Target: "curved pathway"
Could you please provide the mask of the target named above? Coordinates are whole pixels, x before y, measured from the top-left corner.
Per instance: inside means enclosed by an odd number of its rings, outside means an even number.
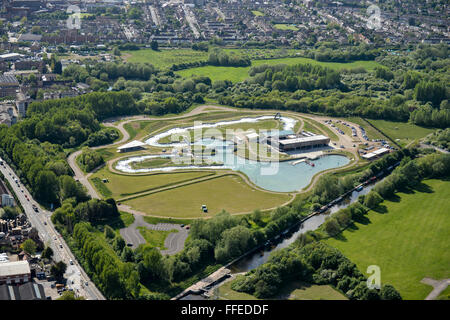
[[[181,251],[184,247],[184,243],[188,236],[188,232],[189,231],[177,224],[162,223],[154,224],[150,224],[145,221],[143,215],[135,214],[135,219],[133,223],[129,226],[120,230],[120,233],[126,242],[132,244],[132,248],[137,248],[141,244],[145,244],[146,242],[137,228],[140,227],[144,227],[151,230],[160,231],[169,231],[174,229],[179,232],[173,232],[168,235],[165,240],[164,246],[169,249],[161,250],[161,253],[171,255]]]

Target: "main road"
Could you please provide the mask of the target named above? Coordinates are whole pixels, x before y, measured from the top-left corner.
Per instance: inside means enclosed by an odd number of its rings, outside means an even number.
[[[54,253],[53,258],[54,262],[63,261],[67,266],[65,277],[68,279],[67,283],[69,288],[73,289],[77,295],[82,296],[89,300],[106,300],[90,279],[78,262],[61,235],[55,229],[51,220],[51,212],[42,209],[32,196],[25,186],[21,183],[19,178],[7,163],[3,161],[3,165],[0,165],[0,170],[3,174],[13,190],[9,190],[15,193],[22,206],[27,217],[33,227],[36,228],[40,237],[45,244],[51,247]],[[33,204],[38,208],[38,213],[33,210]],[[16,178],[19,183],[16,183]]]

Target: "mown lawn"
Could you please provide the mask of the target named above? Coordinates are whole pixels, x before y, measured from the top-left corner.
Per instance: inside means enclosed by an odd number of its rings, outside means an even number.
[[[450,278],[450,245],[449,240],[450,221],[449,217],[450,199],[450,181],[432,180],[427,180],[415,191],[398,193],[393,200],[385,200],[377,211],[370,211],[364,219],[335,238],[326,240],[330,245],[334,246],[355,263],[362,272],[366,272],[368,265],[378,265],[381,270],[381,283],[392,284],[400,293],[404,299],[423,299],[432,291],[432,287],[419,282],[425,277],[436,279]]]
[[[293,300],[348,300],[344,295],[328,285],[315,285],[296,281],[290,283],[281,289],[279,294],[272,299]],[[232,281],[228,281],[219,287],[216,292],[218,299],[223,300],[259,300],[252,295],[246,293],[234,291],[231,287]]]
[[[207,176],[213,173],[209,171],[194,171],[170,173],[156,173],[145,175],[126,175],[111,173],[107,168],[103,168],[90,177],[91,182],[96,178],[110,180],[106,183],[101,182],[108,191],[112,192],[108,195],[116,199],[125,196],[141,192],[175,183],[187,181],[198,178]],[[98,186],[95,187],[99,190]]]
[[[287,24],[275,24],[274,27],[275,28],[279,30],[285,30],[298,31],[298,28],[296,26]]]
[[[246,183],[243,179],[238,176],[230,174],[225,176],[212,179],[156,193],[123,202],[132,208],[152,215],[185,218],[192,218],[210,216],[219,212],[223,209],[231,213],[249,212],[259,208],[262,210],[278,206],[288,201],[291,197],[286,194],[277,194],[261,191],[253,188]],[[203,213],[200,207],[204,204],[208,206],[209,213]]]
[[[372,124],[384,133],[401,145],[404,146],[413,141],[422,138],[431,133],[437,129],[427,128],[421,127],[410,123],[389,121],[385,120],[369,120]]]
[[[176,73],[187,78],[194,76],[208,76],[212,81],[221,80],[229,80],[233,82],[239,82],[248,78],[248,72],[251,67],[231,67],[209,66],[203,66],[205,67],[200,67],[177,71]],[[311,64],[324,66],[335,70],[355,68],[356,67],[363,67],[367,70],[371,70],[380,65],[374,61],[357,61],[349,63],[320,62],[313,59],[298,57],[294,57],[292,58],[285,58],[265,60],[256,60],[252,61],[252,66],[255,66],[265,64],[273,65],[278,64],[285,64],[290,65],[310,63]]]

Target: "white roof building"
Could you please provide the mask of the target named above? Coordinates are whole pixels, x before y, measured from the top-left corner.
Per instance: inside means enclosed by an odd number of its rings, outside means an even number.
[[[31,272],[30,267],[28,261],[24,261],[6,262],[0,263],[0,284],[5,283],[9,284],[14,283],[21,283],[28,282],[31,278]]]
[[[368,153],[364,155],[362,155],[362,157],[368,160],[371,160],[377,157],[389,152],[390,150],[386,148],[381,148],[379,149],[374,151],[370,153]]]
[[[146,144],[140,141],[135,140],[133,141],[128,143],[117,148],[118,150],[118,152],[127,152],[131,151],[138,150],[144,147]]]
[[[259,134],[255,133],[250,133],[246,135],[246,136],[249,142],[250,141],[257,141],[259,137]]]

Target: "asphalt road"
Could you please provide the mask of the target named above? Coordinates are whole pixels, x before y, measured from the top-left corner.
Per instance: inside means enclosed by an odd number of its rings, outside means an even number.
[[[151,230],[162,231],[169,231],[175,229],[179,232],[173,232],[168,235],[165,240],[164,246],[169,249],[164,250],[160,250],[162,254],[172,255],[181,251],[184,247],[184,243],[188,236],[188,230],[182,227],[178,224],[161,223],[155,224],[150,224],[145,222],[142,215],[135,214],[135,221],[129,226],[120,230],[120,233],[126,242],[132,244],[132,247],[135,248],[141,244],[145,244],[146,242],[142,236],[137,228],[140,227],[145,227]]]
[[[77,261],[62,237],[55,229],[51,221],[51,212],[42,209],[37,202],[33,199],[31,194],[21,182],[19,178],[5,162],[3,166],[0,165],[0,170],[9,182],[20,202],[32,226],[36,228],[40,237],[45,244],[51,247],[54,253],[53,260],[57,262],[62,260],[67,264],[67,268],[65,276],[68,280],[68,287],[73,289],[76,293],[84,297],[89,300],[105,300],[104,296],[100,292],[89,278]],[[32,206],[34,204],[38,207],[39,212],[35,212]],[[15,179],[19,180],[19,185],[13,180]],[[89,284],[86,287],[85,283]],[[73,264],[70,263],[71,259]]]

